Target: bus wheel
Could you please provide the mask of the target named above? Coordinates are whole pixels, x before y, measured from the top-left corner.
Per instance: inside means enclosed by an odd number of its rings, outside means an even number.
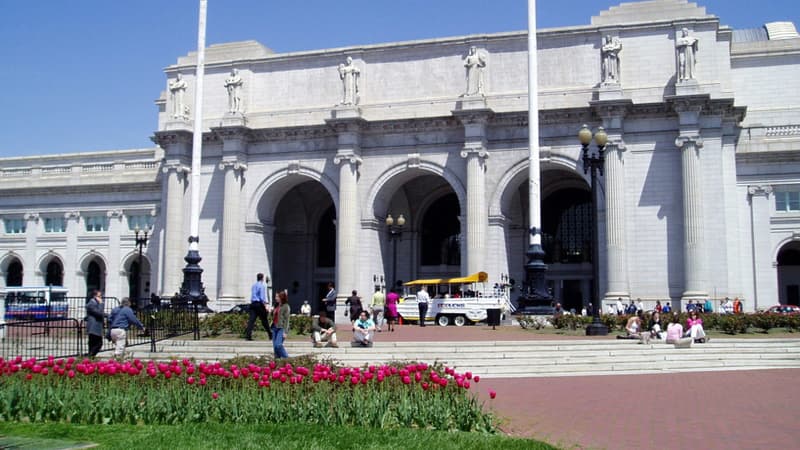
[[[459,327],[463,326],[466,322],[466,318],[462,315],[459,315],[454,318],[454,324]]]
[[[439,315],[436,320],[438,325],[441,326],[448,326],[450,322],[450,320],[449,316],[445,315]]]

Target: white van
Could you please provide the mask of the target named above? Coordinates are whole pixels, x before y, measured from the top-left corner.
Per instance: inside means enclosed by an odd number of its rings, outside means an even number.
[[[443,279],[426,279],[412,281],[404,284],[405,293],[397,307],[398,313],[404,322],[408,320],[419,322],[420,318],[416,293],[422,286],[428,286],[428,291],[431,298],[424,322],[432,321],[441,326],[453,325],[462,326],[468,323],[475,323],[488,320],[487,310],[494,310],[504,313],[513,312],[514,307],[509,300],[508,286],[496,286],[489,289],[485,286],[488,276],[486,272],[479,272],[466,277]]]
[[[39,320],[68,317],[68,303],[67,299],[68,289],[60,286],[35,286],[33,287],[6,287],[0,291],[1,302],[0,309],[4,321],[16,321]]]

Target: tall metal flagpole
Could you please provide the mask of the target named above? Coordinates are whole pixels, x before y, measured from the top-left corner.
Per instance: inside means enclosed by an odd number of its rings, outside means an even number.
[[[182,297],[195,305],[199,303],[205,304],[201,276],[203,271],[198,264],[201,260],[199,253],[199,222],[202,143],[203,119],[203,91],[207,0],[199,0],[198,42],[194,107],[195,109],[193,135],[191,174],[191,200],[189,250],[185,260],[187,264],[183,270],[184,278],[181,293]]]
[[[546,269],[542,245],[541,226],[541,197],[540,170],[538,104],[538,72],[537,51],[536,4],[535,0],[528,0],[528,88],[529,162],[529,245],[526,253],[528,260],[525,267],[526,275],[526,290],[524,298],[520,299],[521,312],[525,313],[525,306],[544,306],[552,300],[546,288],[544,276]]]

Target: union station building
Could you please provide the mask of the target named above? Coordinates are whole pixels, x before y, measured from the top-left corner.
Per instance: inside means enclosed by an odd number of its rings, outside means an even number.
[[[212,308],[220,311],[247,300],[257,272],[266,273],[273,288],[287,289],[294,312],[305,299],[315,306],[328,282],[334,281],[342,301],[355,289],[364,297],[399,280],[452,277],[486,270],[492,283],[524,279],[529,224],[528,67],[527,31],[519,31],[278,54],[254,40],[213,45],[206,50],[204,88],[199,248],[205,288]],[[800,39],[792,23],[753,24],[753,29],[732,29],[701,5],[681,0],[654,0],[611,7],[577,26],[538,30],[538,59],[542,234],[548,287],[567,310],[590,303],[593,263],[600,266],[600,296],[608,300],[641,298],[649,309],[658,300],[678,306],[689,299],[743,298],[746,312],[800,300]],[[0,285],[64,285],[77,297],[96,287],[115,297],[171,296],[180,288],[190,226],[190,195],[196,53],[187,54],[165,69],[164,90],[156,101],[158,124],[151,148],[0,159]],[[591,190],[576,132],[584,125],[607,132],[604,167],[597,194],[600,254],[592,254]],[[134,233],[137,228],[150,233],[140,256]]]

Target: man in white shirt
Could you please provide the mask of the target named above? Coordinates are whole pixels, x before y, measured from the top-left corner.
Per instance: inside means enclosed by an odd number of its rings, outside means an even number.
[[[419,325],[422,327],[426,327],[425,322],[428,309],[428,305],[430,300],[430,297],[426,290],[424,286],[417,292],[416,296],[418,301],[419,317]]]

